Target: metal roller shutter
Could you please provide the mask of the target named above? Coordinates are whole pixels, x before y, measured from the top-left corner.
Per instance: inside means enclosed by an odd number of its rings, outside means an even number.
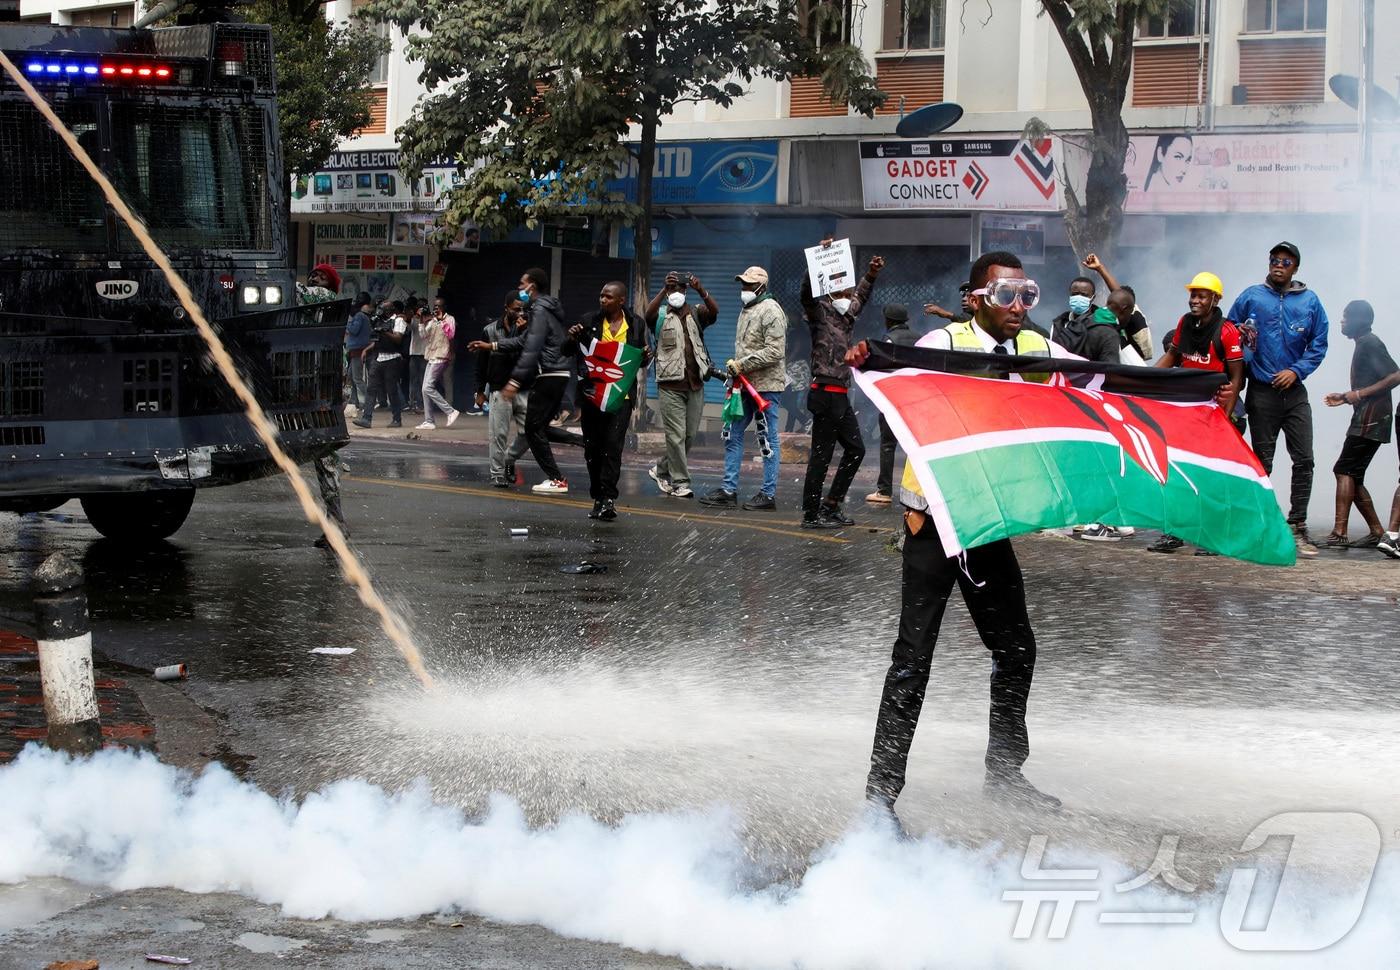
[[[1138,107],[1192,105],[1201,103],[1201,93],[1204,87],[1205,66],[1208,49],[1195,42],[1185,44],[1138,46],[1134,52],[1131,105]]]
[[[846,104],[833,104],[824,96],[821,77],[794,76],[789,80],[789,117],[795,118],[812,117],[844,117],[849,113]]]
[[[737,318],[741,305],[738,298],[739,286],[733,278],[750,265],[769,266],[770,250],[759,248],[736,250],[677,248],[670,253],[654,258],[649,296],[659,292],[669,271],[694,274],[712,295],[720,311],[718,319],[705,333],[706,347],[718,367],[733,354]],[[723,387],[719,381],[706,381],[705,401],[719,403],[723,401]],[[648,395],[654,398],[656,394],[654,372],[648,371]],[[688,293],[689,302],[695,303],[694,293]]]
[[[930,57],[911,57],[899,59],[882,59],[877,62],[877,83],[880,89],[889,95],[888,100],[877,110],[877,114],[898,114],[902,110],[907,113],[917,109],[943,100],[944,80],[944,60],[941,55]]]
[[[1315,103],[1323,101],[1325,86],[1326,38],[1302,38],[1247,40],[1241,37],[1239,72],[1240,84],[1247,88],[1247,104],[1280,103]]]

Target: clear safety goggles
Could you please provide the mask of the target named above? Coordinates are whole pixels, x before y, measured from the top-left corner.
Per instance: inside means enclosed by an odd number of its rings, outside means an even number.
[[[1034,308],[1040,300],[1040,287],[1035,281],[1027,279],[999,279],[980,289],[971,291],[972,295],[981,296],[994,306],[1003,309],[1010,309],[1019,301],[1022,307],[1027,310]]]

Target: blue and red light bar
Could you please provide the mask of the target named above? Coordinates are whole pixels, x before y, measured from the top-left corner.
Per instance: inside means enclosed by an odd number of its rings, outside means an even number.
[[[146,84],[170,82],[176,70],[166,63],[128,59],[96,59],[89,57],[37,57],[32,55],[25,59],[25,72],[32,81],[63,81],[90,80]]]

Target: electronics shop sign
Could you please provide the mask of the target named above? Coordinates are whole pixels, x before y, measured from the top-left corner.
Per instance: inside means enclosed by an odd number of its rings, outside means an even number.
[[[1057,212],[1063,210],[1063,196],[1057,169],[1058,143],[1054,138],[1035,141],[1023,139],[944,139],[919,141],[861,141],[859,146],[863,196],[865,210],[1000,210]]]

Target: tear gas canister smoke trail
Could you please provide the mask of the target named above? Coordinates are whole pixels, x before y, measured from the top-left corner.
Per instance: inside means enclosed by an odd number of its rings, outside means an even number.
[[[322,529],[341,563],[343,577],[356,591],[361,601],[378,616],[382,629],[426,689],[434,684],[404,623],[379,595],[362,564],[350,549],[343,533],[317,504],[295,464],[277,442],[277,432],[253,394],[239,374],[231,356],[204,315],[184,280],[178,275],[165,254],[70,131],[8,57],[0,51],[0,65],[25,94],[100,188],[109,203],[132,231],[149,257],[156,263],[205,342],[220,373],[243,404],[254,431],[288,479],[307,519]]]

